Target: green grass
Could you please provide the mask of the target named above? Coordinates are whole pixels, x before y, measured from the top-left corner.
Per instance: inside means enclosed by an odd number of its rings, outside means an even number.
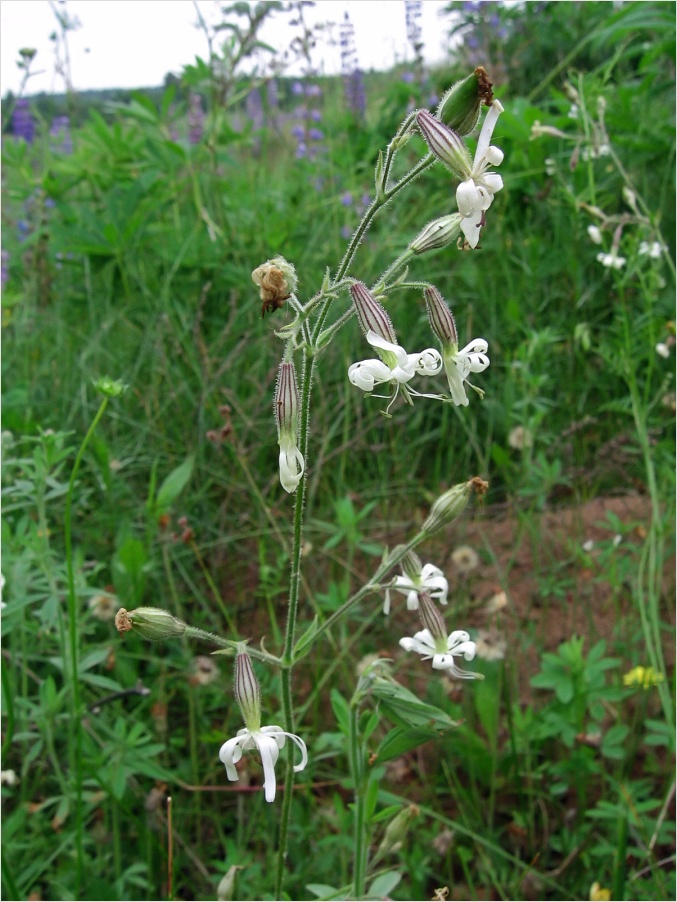
[[[637,33],[638,6],[549,4],[543,19],[502,10],[510,29],[500,52],[521,61],[494,85],[506,109],[493,139],[505,151],[504,187],[490,208],[480,251],[462,254],[452,247],[413,260],[408,277],[435,283],[454,310],[461,346],[478,335],[488,339],[491,367],[476,378],[487,396],[464,409],[420,399],[413,408],[395,406],[390,421],[345,378],[350,363],[371,355],[353,319],[320,357],[313,389],[299,637],[317,614],[322,621],[372,576],[381,558],[373,552],[409,539],[440,492],[477,474],[492,484],[482,517],[489,531],[508,512],[516,524],[510,549],[489,533],[481,572],[463,581],[448,561],[474,511],[419,551],[424,561],[446,561],[454,625],[483,626],[484,568],[496,565],[509,597],[528,543],[539,604],[516,597],[495,622],[510,638],[504,660],[474,662],[486,679],[455,691],[400,651],[396,642],[413,627],[398,603],[388,621],[374,593],[335,626],[297,667],[292,684],[297,730],[309,744],[310,766],[295,778],[289,837],[289,898],[312,898],[308,884],[350,888],[354,878],[353,812],[354,740],[368,759],[402,725],[385,700],[365,699],[348,725],[337,714],[355,689],[355,667],[367,653],[393,657],[396,679],[461,727],[368,766],[364,802],[372,861],[395,811],[414,803],[418,810],[399,849],[384,854],[365,881],[380,897],[428,899],[443,885],[457,898],[587,898],[595,880],[619,898],[671,899],[675,843],[670,820],[674,743],[673,606],[665,565],[674,540],[674,263],[639,254],[642,240],[674,245],[674,95],[665,4],[642,4],[647,30]],[[326,268],[335,271],[359,215],[341,203],[342,194],[373,194],[373,165],[406,112],[410,92],[393,72],[368,81],[369,108],[362,126],[348,119],[340,80],[322,79],[326,150],[313,161],[295,159],[293,139],[272,129],[234,133],[226,113],[210,119],[201,145],[171,141],[169,95],[158,109],[147,98],[87,119],[75,130],[73,155],[54,153],[44,130],[32,145],[4,136],[3,249],[9,251],[9,279],[3,293],[3,576],[3,770],[14,770],[20,782],[3,786],[4,898],[167,899],[167,793],[173,797],[174,898],[211,898],[231,865],[240,866],[235,899],[272,898],[278,807],[225,777],[217,749],[242,726],[232,693],[232,658],[216,656],[219,678],[203,686],[193,676],[193,658],[212,649],[191,640],[151,644],[92,615],[91,599],[114,592],[118,607],[160,606],[199,628],[281,652],[289,577],[291,499],[281,490],[272,399],[282,346],[273,332],[291,319],[286,310],[262,319],[251,270],[279,252],[296,265],[302,302],[318,291]],[[350,275],[371,285],[428,221],[455,209],[450,174],[436,165],[380,213],[350,268]],[[590,556],[573,536],[565,551],[547,545],[543,516],[631,492],[647,498],[642,522],[609,521],[607,540]],[[406,348],[435,345],[419,293],[400,290],[386,300],[398,335]],[[594,619],[583,617],[562,642],[547,633],[583,586],[590,608],[607,596],[609,629],[603,642]],[[586,14],[591,40],[541,90],[525,75],[545,57],[552,69],[572,51],[563,34],[556,53],[550,47],[556,23],[576,31]],[[589,133],[603,96],[611,155],[584,159],[588,142],[529,135],[536,120],[572,135]],[[280,723],[278,672],[257,663],[267,722]],[[92,383],[106,374],[127,384],[83,444],[101,403]],[[190,481],[158,508],[157,487],[190,457]],[[610,271],[596,260],[621,224],[624,268]],[[651,667],[664,678],[647,689],[622,684],[633,666]],[[404,173],[426,150],[415,137],[397,159]],[[517,425],[529,431],[533,442],[519,451],[508,442]],[[581,117],[571,120],[564,79],[578,92]],[[604,248],[591,244],[586,227],[603,226]],[[253,787],[261,783],[260,763],[246,755]],[[445,87],[469,70],[433,76]],[[226,423],[232,427],[218,444],[207,437]],[[637,212],[623,198],[623,187],[636,191]],[[337,315],[350,306],[346,292],[335,302]],[[658,342],[670,345],[670,361],[655,353]],[[403,877],[389,890],[390,871]]]

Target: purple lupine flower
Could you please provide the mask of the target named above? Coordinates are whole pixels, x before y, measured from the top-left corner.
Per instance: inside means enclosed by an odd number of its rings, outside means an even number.
[[[405,0],[405,18],[407,34],[407,38],[418,56],[423,45],[421,41],[422,35],[422,29],[419,23],[422,11],[422,0]]]
[[[19,98],[16,102],[12,115],[12,125],[13,133],[16,138],[23,138],[29,145],[33,142],[35,134],[35,123],[30,108],[29,102],[27,98]]]
[[[2,248],[1,255],[1,268],[0,273],[1,281],[1,285],[3,290],[9,278],[9,262],[10,256],[8,251]]]
[[[355,29],[346,10],[340,29],[341,66],[347,106],[358,119],[363,119],[366,108],[366,99],[363,76],[358,64],[358,58],[355,43]]]
[[[352,206],[353,200],[352,194],[349,192],[345,192],[341,197],[341,204],[346,207]]]
[[[70,121],[68,115],[62,115],[54,118],[50,128],[50,137],[55,140],[52,143],[52,150],[56,152],[62,152],[70,155],[73,151],[72,137],[70,131]]]
[[[260,130],[264,125],[264,115],[261,94],[257,88],[253,88],[249,92],[246,99],[246,110],[249,117],[255,130]]]
[[[278,85],[276,79],[273,78],[267,82],[266,88],[268,105],[270,110],[277,110],[279,107],[279,98]]]
[[[295,81],[292,85],[291,89],[294,96],[301,96],[305,93],[304,86],[300,81]]]
[[[187,119],[189,128],[189,143],[194,145],[200,143],[203,133],[205,116],[202,104],[202,96],[196,93],[192,93],[189,98],[189,107],[187,115]]]
[[[308,113],[308,118],[315,122],[320,122],[322,119],[322,114],[321,110],[315,109],[311,109]]]
[[[311,128],[308,133],[309,138],[314,141],[322,141],[324,138],[324,133],[322,130],[315,128]]]

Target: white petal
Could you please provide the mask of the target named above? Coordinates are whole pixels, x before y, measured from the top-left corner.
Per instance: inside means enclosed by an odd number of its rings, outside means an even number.
[[[454,358],[445,358],[445,371],[447,378],[453,403],[459,406],[468,406],[469,402],[465,390],[463,383],[463,378],[459,371]]]
[[[234,781],[238,781],[238,774],[234,765],[242,756],[241,742],[245,738],[239,735],[234,738],[227,740],[222,746],[219,752],[219,757],[221,761],[225,766],[227,775],[229,780]]]
[[[257,734],[257,744],[260,752],[264,773],[264,789],[266,801],[271,803],[275,800],[276,788],[275,766],[279,753],[279,747],[274,737],[267,736],[262,732]]]
[[[499,100],[494,100],[487,113],[480,134],[475,154],[475,161],[483,161],[490,146],[491,138],[499,116],[503,112],[503,108]]]
[[[412,590],[408,593],[407,600],[407,610],[418,610],[419,606],[418,594],[416,590]]]
[[[374,359],[370,359],[353,364],[349,367],[348,374],[349,381],[354,385],[366,392],[372,392],[375,386],[382,383],[390,381],[391,375],[390,368],[380,360]]]
[[[480,230],[482,226],[483,218],[483,214],[481,211],[473,215],[464,216],[460,226],[467,242],[473,249],[476,248],[480,238]]]
[[[283,487],[288,493],[292,493],[296,490],[304,472],[304,458],[293,442],[283,440],[280,444],[279,466],[280,472],[280,480]]]
[[[496,166],[500,165],[504,158],[504,154],[502,150],[495,146],[490,146],[487,151],[485,157],[485,161],[489,164]]]
[[[390,611],[391,604],[390,593],[389,589],[386,589],[385,593],[385,597],[383,611],[384,615],[388,615]]]
[[[308,759],[306,743],[298,736],[285,731],[280,727],[276,725],[270,725],[272,726],[262,727],[261,733],[265,733],[274,739],[281,750],[285,744],[285,737],[287,737],[295,743],[301,751],[301,762],[293,768],[295,772],[302,771],[307,764]]]
[[[416,357],[416,372],[422,375],[436,375],[442,369],[442,357],[436,349],[428,348],[416,355],[410,355]]]
[[[456,199],[459,211],[463,217],[468,217],[482,210],[481,200],[477,186],[472,178],[460,183],[456,192]],[[463,222],[460,227],[463,228]]]
[[[493,172],[483,173],[481,180],[482,184],[485,188],[492,196],[503,188],[503,182],[502,177],[498,174]]]

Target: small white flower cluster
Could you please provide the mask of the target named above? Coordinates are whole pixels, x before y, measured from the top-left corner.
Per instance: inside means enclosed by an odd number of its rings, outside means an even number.
[[[395,576],[387,590],[383,613],[389,614],[390,608],[390,587],[407,596],[407,609],[419,611],[424,628],[412,636],[400,639],[399,645],[407,651],[415,651],[425,659],[432,659],[432,669],[444,671],[454,679],[482,679],[481,675],[460,669],[455,662],[455,657],[462,657],[467,661],[473,660],[476,653],[476,645],[465,630],[457,630],[447,633],[442,616],[432,602],[435,598],[443,605],[447,604],[448,583],[441,570],[431,563],[423,565],[415,554],[408,552],[403,561],[404,574]]]
[[[412,396],[450,401],[464,407],[469,403],[465,388],[466,383],[482,397],[484,392],[467,381],[470,374],[483,372],[489,365],[488,344],[483,338],[476,338],[459,351],[457,333],[453,315],[437,289],[431,286],[425,289],[425,299],[431,326],[442,346],[442,354],[432,347],[411,355],[398,343],[388,314],[362,282],[351,285],[351,293],[358,319],[368,342],[379,353],[379,359],[373,358],[353,363],[348,370],[349,382],[366,393],[371,393],[380,385],[395,386],[386,413],[399,393],[410,404]],[[416,375],[433,376],[439,373],[444,368],[451,396],[421,393],[412,388],[410,383]]]

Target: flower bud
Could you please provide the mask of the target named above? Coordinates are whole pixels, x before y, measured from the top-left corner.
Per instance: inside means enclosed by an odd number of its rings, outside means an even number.
[[[258,732],[261,727],[261,698],[259,682],[254,672],[251,659],[243,643],[238,648],[235,665],[234,694],[242,715],[245,725],[250,732]]]
[[[146,639],[153,640],[159,640],[182,636],[186,631],[187,627],[185,623],[164,610],[152,607],[141,607],[129,612],[123,608],[118,611],[115,618],[115,624],[118,631],[122,633],[133,630]]]
[[[462,218],[460,214],[452,214],[435,220],[429,223],[409,246],[415,254],[421,254],[427,251],[448,246],[457,240],[460,234],[460,226]]]
[[[397,340],[391,320],[385,309],[374,297],[363,283],[357,282],[351,286],[350,290],[359,324],[361,329],[366,336],[370,330],[381,338],[395,345]]]
[[[268,313],[281,308],[284,302],[295,293],[297,286],[297,279],[294,266],[279,255],[263,264],[252,272],[252,281],[259,286],[262,303],[262,317]]]
[[[458,335],[453,315],[449,307],[442,297],[438,289],[433,286],[424,288],[424,295],[430,323],[432,329],[446,350],[449,345],[454,345],[458,351]]]
[[[101,394],[109,398],[115,398],[120,396],[127,390],[128,386],[119,380],[114,380],[107,376],[98,378],[93,384],[96,390]]]
[[[294,362],[283,360],[280,365],[274,399],[274,409],[278,431],[280,482],[287,493],[295,492],[306,468],[303,456],[297,445],[298,439],[299,411],[300,400]]]
[[[427,518],[422,527],[423,532],[432,533],[448,523],[458,518],[465,508],[469,499],[473,481],[471,481],[454,486],[439,497],[433,504]]]
[[[398,851],[401,847],[409,832],[410,823],[420,814],[420,810],[416,805],[412,804],[403,809],[391,820],[386,829],[382,840],[377,851],[377,856],[383,856]]]
[[[438,118],[462,137],[471,133],[478,121],[482,102],[489,106],[493,99],[492,84],[485,69],[478,66],[471,75],[453,85],[443,96],[438,107],[437,114]]]
[[[472,175],[472,161],[470,153],[463,141],[457,134],[438,119],[425,110],[421,110],[417,114],[416,119],[421,132],[431,152],[461,180],[467,180]]]
[[[434,604],[428,591],[423,590],[418,592],[418,598],[419,604],[418,609],[421,620],[425,629],[427,629],[435,640],[439,639],[446,641],[447,637],[447,633],[444,621],[439,611]]]

